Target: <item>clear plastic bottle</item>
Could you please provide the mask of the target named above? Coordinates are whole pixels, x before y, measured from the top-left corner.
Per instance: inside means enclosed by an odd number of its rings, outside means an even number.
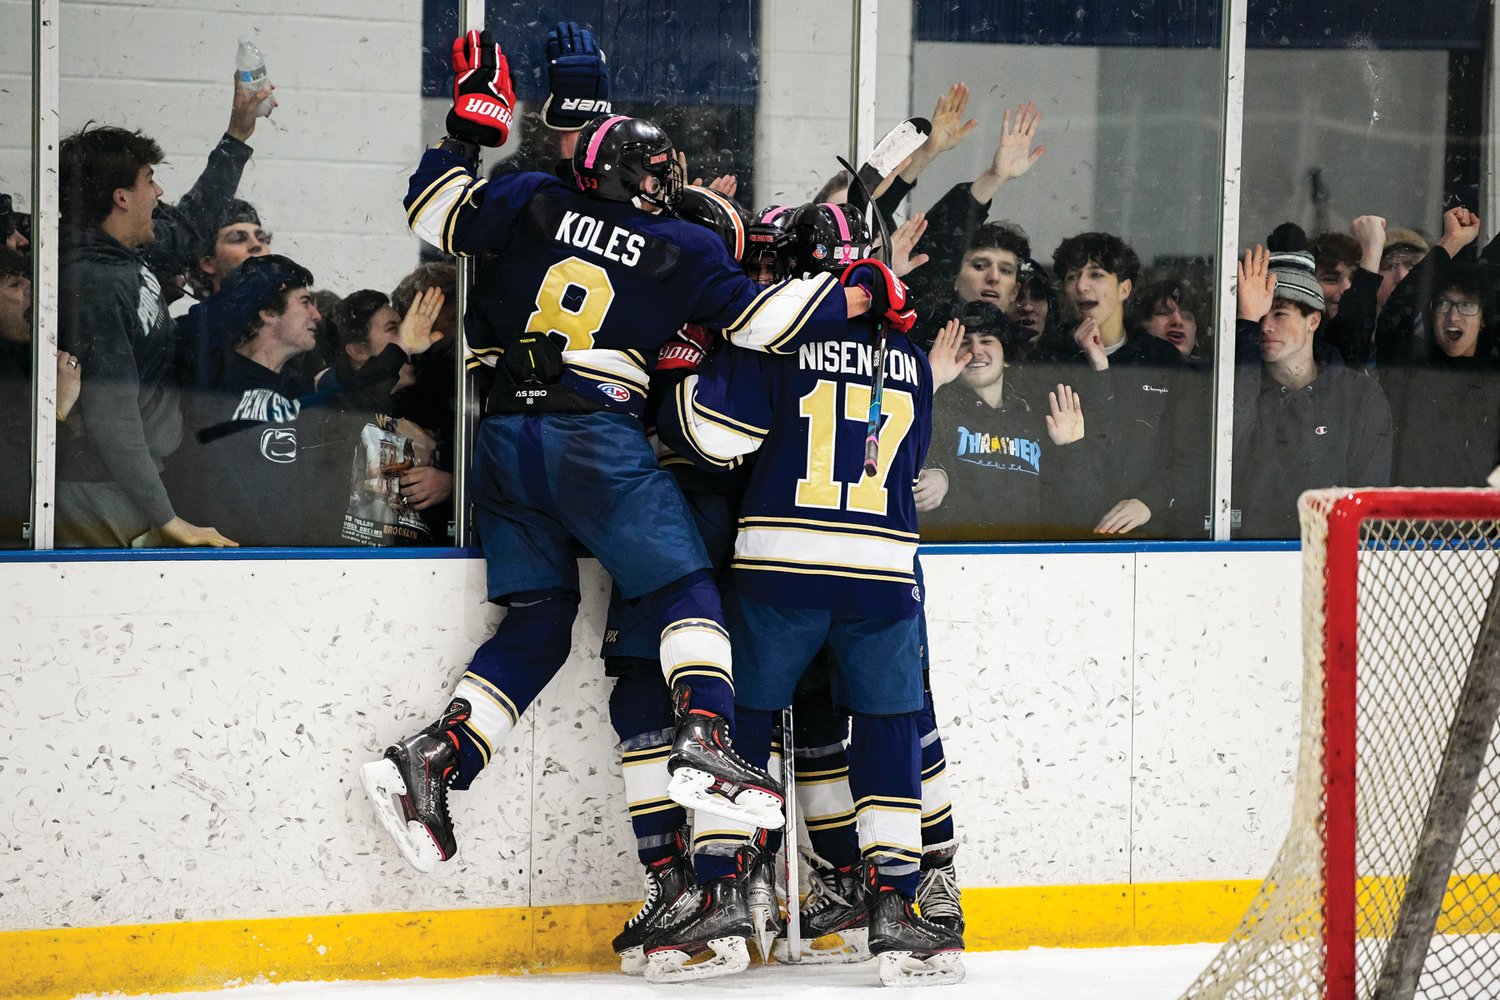
[[[239,41],[236,59],[237,80],[246,87],[255,90],[263,90],[266,94],[257,109],[257,117],[270,117],[273,105],[273,99],[270,93],[270,82],[267,76],[265,60],[259,49],[250,39],[242,37]]]

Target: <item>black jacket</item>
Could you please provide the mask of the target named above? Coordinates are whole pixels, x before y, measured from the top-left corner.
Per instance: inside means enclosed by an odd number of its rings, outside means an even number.
[[[1089,475],[1078,479],[1072,488],[1083,513],[1081,527],[1090,528],[1121,500],[1139,498],[1151,511],[1151,519],[1131,536],[1179,537],[1192,531],[1201,533],[1201,501],[1209,474],[1205,452],[1209,415],[1191,412],[1202,395],[1172,344],[1133,329],[1109,357],[1109,368],[1095,372],[1080,350],[1059,362],[1026,362],[1029,384],[1069,384],[1079,393],[1087,431],[1085,442],[1094,455]]]
[[[1339,365],[1325,365],[1311,384],[1295,392],[1284,388],[1261,370],[1258,383],[1238,384],[1234,440],[1232,490],[1233,504],[1243,514],[1236,538],[1296,538],[1300,534],[1296,500],[1304,490],[1333,486],[1388,486],[1391,479],[1391,412],[1376,382],[1363,374]],[[1246,391],[1253,398],[1242,401],[1238,397]]]
[[[31,392],[31,344],[0,343],[0,548],[20,547],[22,539],[23,526],[30,521],[31,450],[30,441],[33,410]]]

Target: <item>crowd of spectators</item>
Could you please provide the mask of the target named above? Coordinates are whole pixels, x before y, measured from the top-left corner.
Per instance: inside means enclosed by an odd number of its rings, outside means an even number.
[[[235,83],[229,125],[191,189],[171,203],[153,177],[163,150],[144,133],[91,124],[64,139],[59,151],[60,226],[55,537],[58,547],[443,544],[452,537],[455,267],[450,263],[421,264],[391,291],[361,290],[345,296],[316,287],[309,267],[272,252],[273,238],[256,207],[236,196],[265,92]],[[0,546],[25,545],[31,505],[30,458],[32,323],[28,220],[5,205],[5,245],[0,252],[0,455],[8,474],[0,498]]]
[[[390,291],[317,289],[310,262],[278,256],[261,211],[237,195],[262,92],[236,87],[229,125],[191,189],[169,204],[152,176],[162,150],[142,133],[92,124],[64,140],[60,152],[61,197],[56,542],[60,547],[445,544],[453,535],[457,269],[447,260],[420,264]],[[1003,197],[1007,215],[1025,219],[1024,175],[1047,161],[1034,105],[1003,111],[1000,140],[984,168],[931,203],[909,274],[928,347],[945,327],[959,327],[963,375],[936,395],[931,455],[917,487],[926,539],[1206,538],[1210,529],[1216,311],[1207,264],[1145,268],[1125,235],[1084,231],[1060,240],[1046,261],[1018,222],[991,218]],[[1480,486],[1500,458],[1496,243],[1476,253],[1481,221],[1464,207],[1445,212],[1437,239],[1363,214],[1344,231],[1308,235],[1286,223],[1238,262],[1234,365],[1232,521],[1236,538],[1296,537],[1296,495],[1320,485]],[[31,365],[30,221],[4,199],[0,204],[0,459],[9,470],[30,468]],[[876,189],[874,205],[894,223],[929,164],[969,139],[968,88],[957,83],[938,99],[927,140]],[[0,490],[0,545],[24,545],[31,504],[28,476],[10,474]],[[851,178],[837,174],[817,196],[847,200]]]

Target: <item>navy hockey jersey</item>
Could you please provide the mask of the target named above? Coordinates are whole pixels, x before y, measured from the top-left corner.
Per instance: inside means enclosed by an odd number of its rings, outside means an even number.
[[[733,468],[758,451],[741,510],[733,562],[734,585],[753,597],[774,605],[819,608],[896,620],[916,614],[921,595],[913,572],[919,534],[912,486],[925,457],[931,435],[932,373],[924,353],[900,333],[889,333],[877,474],[863,476],[864,449],[872,379],[872,327],[857,321],[842,339],[803,344],[792,356],[768,356],[730,348],[720,351],[678,387],[661,411],[657,430],[668,447],[706,467]]]
[[[589,198],[551,174],[518,173],[477,180],[458,155],[429,148],[412,176],[405,202],[412,231],[441,250],[466,255],[495,250],[501,257],[475,286],[465,323],[469,351],[492,366],[503,351],[503,333],[544,330],[565,341],[563,384],[608,407],[640,415],[656,350],[687,321],[724,330],[731,342],[762,351],[788,352],[805,340],[842,331],[847,309],[842,288],[833,276],[784,282],[763,291],[750,281],[728,255],[721,240],[707,229],[670,217],[647,214],[626,203]]]

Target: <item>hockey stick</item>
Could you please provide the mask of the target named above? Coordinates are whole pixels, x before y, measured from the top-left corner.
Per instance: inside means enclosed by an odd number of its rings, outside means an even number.
[[[880,139],[858,171],[850,172],[860,180],[860,188],[856,189],[851,181],[850,202],[863,209],[860,198],[869,196],[893,170],[922,145],[930,134],[932,126],[928,119],[917,117],[901,122]]]
[[[872,384],[865,445],[863,476],[874,477],[878,469],[878,439],[881,421],[885,372],[885,357],[887,341],[883,315],[876,323],[876,340],[872,354]],[[883,216],[860,177],[847,160],[839,156],[838,161],[852,175],[851,195],[858,186],[877,221],[881,237],[881,256],[888,266],[892,260],[891,235]]]
[[[789,706],[782,711],[782,775],[785,798],[784,809],[786,818],[783,836],[783,848],[786,853],[786,882],[787,916],[786,932],[788,962],[799,963],[801,955],[800,897],[800,861],[798,849],[793,709]]]

